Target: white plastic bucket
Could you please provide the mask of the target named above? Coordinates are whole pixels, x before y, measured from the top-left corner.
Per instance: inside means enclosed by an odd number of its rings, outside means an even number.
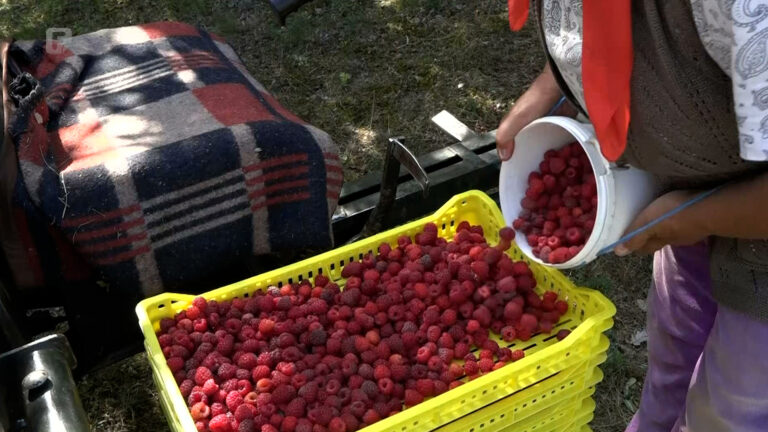
[[[569,143],[576,141],[583,147],[592,165],[596,179],[598,203],[593,231],[583,248],[575,257],[562,264],[546,264],[532,254],[532,248],[528,245],[524,232],[516,232],[517,245],[531,260],[560,269],[577,267],[593,261],[602,249],[620,239],[622,235],[638,213],[643,209],[657,196],[658,186],[653,177],[645,171],[630,167],[618,167],[608,162],[601,154],[592,125],[569,118],[552,116],[538,119],[521,130],[516,137],[513,156],[501,166],[499,189],[502,211],[507,225],[511,226],[521,211],[521,201],[527,188],[529,172],[537,171],[546,151],[552,149],[558,149]]]

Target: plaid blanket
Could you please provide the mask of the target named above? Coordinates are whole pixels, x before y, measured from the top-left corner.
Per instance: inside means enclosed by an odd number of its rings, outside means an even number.
[[[90,277],[92,270],[113,288],[139,291],[144,296],[179,288],[198,278],[206,277],[237,259],[296,249],[326,249],[332,246],[330,219],[336,205],[342,181],[341,168],[335,145],[326,133],[305,123],[280,105],[247,71],[231,47],[216,36],[184,23],[163,22],[104,30],[59,42],[29,41],[14,42],[10,54],[24,72],[9,87],[16,105],[9,131],[19,159],[12,202],[16,238],[3,240],[18,286],[31,287]]]

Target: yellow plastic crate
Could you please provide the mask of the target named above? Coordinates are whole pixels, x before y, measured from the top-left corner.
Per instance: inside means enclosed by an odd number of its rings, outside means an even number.
[[[582,400],[566,389],[570,386],[587,387],[587,393],[602,376],[596,368],[605,358],[608,342],[603,332],[612,327],[616,307],[598,291],[577,287],[559,271],[529,262],[537,282],[537,291],[552,290],[568,300],[569,310],[550,335],[539,334],[525,342],[503,343],[511,348],[526,350],[525,358],[360,430],[364,432],[424,431],[465,432],[473,429],[478,431],[491,424],[498,430],[535,431],[590,431],[586,425],[591,419],[594,406],[590,399]],[[435,222],[442,237],[452,238],[458,223],[463,221],[482,226],[490,244],[498,243],[498,230],[505,225],[501,213],[494,201],[480,191],[469,191],[452,198],[435,214],[303,261],[202,294],[206,299],[219,301],[240,297],[247,297],[255,291],[312,278],[321,272],[343,287],[344,281],[340,275],[343,265],[375,251],[382,242],[396,244],[397,236],[417,234],[427,222]],[[136,310],[163,409],[171,429],[176,432],[196,430],[184,399],[165,360],[156,335],[161,318],[171,317],[188,306],[195,296],[165,293],[141,301]],[[559,343],[553,335],[561,328],[572,329],[572,334]],[[526,260],[514,244],[509,253],[515,260]],[[542,410],[530,408],[537,403],[546,408]],[[536,393],[540,395],[540,402],[531,402]],[[501,406],[508,414],[497,413]]]

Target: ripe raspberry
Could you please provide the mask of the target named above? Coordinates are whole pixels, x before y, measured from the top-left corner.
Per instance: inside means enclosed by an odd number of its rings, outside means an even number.
[[[499,234],[500,238],[511,242],[515,237],[515,230],[509,227],[504,227],[500,229]]]
[[[482,349],[479,353],[478,357],[480,358],[478,359],[493,359],[493,352],[487,349]]]
[[[568,308],[568,303],[562,300],[560,300],[555,302],[555,309],[560,315],[564,315],[567,312]]]
[[[481,325],[480,324],[477,320],[473,319],[472,319],[467,322],[466,331],[469,333],[474,333],[480,330],[481,329]]]
[[[424,397],[428,397],[434,395],[434,382],[430,379],[420,379],[416,381],[415,389]]]
[[[167,360],[167,364],[170,370],[174,373],[178,371],[183,370],[185,365],[185,360],[180,357],[171,357]]]
[[[538,326],[538,320],[534,314],[526,313],[521,316],[520,321],[520,325],[531,332],[535,331]]]
[[[258,365],[252,369],[252,378],[254,382],[258,382],[260,379],[269,377],[271,372],[268,366],[262,365]]]
[[[354,276],[360,277],[362,275],[363,267],[362,263],[357,261],[353,261],[348,263],[343,267],[341,275],[344,278],[348,278]]]
[[[211,432],[232,432],[231,423],[227,415],[223,414],[219,414],[211,419],[207,426]]]
[[[457,363],[451,363],[448,370],[451,376],[451,380],[453,380],[457,379],[463,375],[464,375],[464,368],[460,365]]]
[[[489,372],[493,369],[494,361],[490,358],[481,358],[479,362],[478,361],[478,365],[481,371],[485,373]]]
[[[241,368],[250,370],[258,366],[257,356],[252,353],[249,352],[241,354],[237,360],[237,365]]]
[[[229,410],[233,412],[243,403],[243,398],[238,391],[232,391],[227,394],[226,399],[226,405]]]
[[[563,329],[559,331],[558,332],[556,336],[558,340],[559,341],[560,341],[567,337],[571,332],[571,331],[567,329]]]
[[[470,349],[469,348],[469,347],[466,343],[460,342],[455,345],[454,350],[454,355],[456,359],[462,358],[468,354]]]
[[[241,422],[247,419],[252,419],[256,415],[257,411],[255,407],[251,405],[247,404],[242,404],[235,409],[234,415],[235,419],[239,422]]]
[[[298,418],[303,418],[305,414],[307,402],[302,397],[298,397],[291,400],[287,405],[284,410],[287,416],[292,416]]]
[[[211,413],[210,407],[206,403],[202,402],[198,402],[191,407],[190,411],[192,418],[196,421],[205,419],[209,417]]]
[[[388,396],[391,395],[394,389],[394,383],[390,378],[387,377],[379,379],[377,384],[380,392],[383,394]]]
[[[272,402],[278,405],[282,404],[287,403],[296,396],[296,390],[292,386],[283,384],[276,387],[272,394]]]
[[[439,372],[441,371],[443,367],[443,363],[441,359],[437,356],[432,356],[428,361],[427,365],[430,371]]]
[[[410,389],[406,389],[405,392],[404,402],[407,407],[410,407],[421,403],[424,399],[423,395],[418,391]]]
[[[213,378],[213,374],[209,368],[205,367],[198,367],[194,375],[194,380],[196,384],[201,386],[205,384],[206,381]]]
[[[202,388],[203,393],[204,393],[209,397],[214,395],[219,390],[219,386],[216,383],[214,379],[208,379],[204,384]]]
[[[273,384],[271,379],[267,378],[263,378],[259,380],[258,379],[256,386],[257,391],[261,393],[265,393],[270,391],[272,388]]]
[[[384,364],[380,364],[374,368],[374,377],[376,380],[380,380],[384,378],[390,378],[391,376],[391,372],[388,366]]]
[[[469,361],[465,362],[464,367],[465,374],[469,376],[473,376],[478,374],[480,369],[478,363],[477,363],[473,361]]]
[[[256,405],[259,394],[253,391],[250,392],[244,396],[244,403],[254,405]]]
[[[525,354],[526,353],[522,350],[513,350],[512,353],[511,359],[513,362],[521,359],[524,358]]]
[[[489,327],[491,323],[493,318],[491,313],[489,309],[485,306],[481,305],[473,311],[472,317],[478,322],[481,327],[485,328]]]
[[[501,330],[501,334],[504,341],[509,342],[513,341],[517,337],[516,332],[513,326],[506,326]]]

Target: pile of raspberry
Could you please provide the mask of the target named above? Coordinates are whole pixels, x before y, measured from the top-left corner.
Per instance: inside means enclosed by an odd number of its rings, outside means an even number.
[[[438,227],[428,223],[414,238],[399,237],[396,245],[382,244],[377,253],[347,264],[341,272],[346,281],[344,289],[320,273],[313,280],[255,292],[249,297],[218,302],[197,297],[185,311],[160,322],[159,343],[199,431],[237,432],[352,432],[462,384],[465,378],[472,379],[524,357],[524,351],[507,348],[514,339],[527,340],[538,332],[549,333],[569,306],[552,291],[539,296],[534,291],[536,282],[526,262],[513,262],[505,252],[515,236],[512,228],[501,229],[499,245],[488,246],[481,227],[461,222],[451,243],[438,236]],[[558,339],[566,337],[569,330],[560,330]],[[491,332],[500,335],[501,344],[492,338]]]
[[[595,177],[589,160],[581,145],[575,142],[556,150],[550,150],[546,152],[538,170],[530,173],[525,197],[521,201],[522,209],[518,217],[513,223],[513,228],[525,234],[534,255],[546,263],[559,264],[568,261],[581,251],[592,231],[594,226],[598,200]]]

